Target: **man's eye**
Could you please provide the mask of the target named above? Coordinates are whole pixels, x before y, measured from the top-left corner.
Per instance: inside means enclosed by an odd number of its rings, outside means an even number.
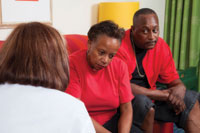
[[[148,32],[147,28],[146,30],[145,28],[143,31],[144,34],[147,34]]]
[[[156,33],[158,32],[158,29],[154,29],[153,32]]]

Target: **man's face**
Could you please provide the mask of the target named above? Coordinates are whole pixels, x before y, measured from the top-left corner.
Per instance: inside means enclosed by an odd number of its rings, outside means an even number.
[[[120,41],[117,39],[110,37],[109,37],[105,35],[99,35],[95,41],[88,41],[88,47],[87,60],[89,64],[93,70],[97,71],[107,66],[111,61],[114,56],[117,52],[120,46]]]
[[[145,14],[147,15],[142,15],[138,16],[138,17],[135,23],[132,27],[132,31],[133,37],[134,42],[137,47],[143,49],[150,49],[154,48],[159,36],[159,28],[158,19],[156,15],[154,14]]]

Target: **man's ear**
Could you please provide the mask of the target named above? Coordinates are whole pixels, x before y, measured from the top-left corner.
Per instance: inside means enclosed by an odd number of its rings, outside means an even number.
[[[135,26],[133,24],[131,27],[132,32],[135,30]]]

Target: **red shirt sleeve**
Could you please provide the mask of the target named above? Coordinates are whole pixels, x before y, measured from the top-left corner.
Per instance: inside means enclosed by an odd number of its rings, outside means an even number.
[[[65,92],[77,98],[80,98],[81,96],[82,90],[80,84],[80,79],[75,66],[72,59],[70,59],[70,64],[69,62],[70,70],[70,81],[68,87]]]
[[[176,70],[175,64],[173,58],[171,51],[168,45],[166,44],[165,43],[166,47],[164,51],[163,49],[163,53],[166,53],[164,54],[163,55],[162,64],[159,75],[158,81],[162,83],[166,83],[166,84],[171,82],[172,81],[176,79],[179,79],[179,76]]]

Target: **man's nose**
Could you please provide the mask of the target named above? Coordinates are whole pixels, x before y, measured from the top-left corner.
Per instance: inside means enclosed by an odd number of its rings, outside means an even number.
[[[149,31],[148,39],[150,40],[154,40],[155,35],[154,34],[152,31],[150,33]]]

